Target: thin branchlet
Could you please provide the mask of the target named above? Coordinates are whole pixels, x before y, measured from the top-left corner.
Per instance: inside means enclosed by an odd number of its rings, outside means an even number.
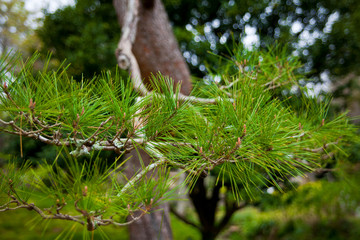
[[[55,206],[48,208],[41,209],[33,203],[29,203],[23,200],[19,199],[18,194],[13,185],[13,183],[10,179],[9,184],[9,190],[8,195],[10,200],[6,203],[0,206],[0,212],[3,212],[21,209],[25,209],[36,212],[41,218],[46,219],[55,219],[71,221],[76,222],[82,225],[86,225],[88,230],[91,231],[95,230],[97,226],[106,225],[112,224],[116,226],[126,226],[140,219],[151,210],[154,203],[152,199],[144,205],[144,208],[140,208],[141,210],[141,214],[137,216],[133,215],[132,211],[129,210],[130,215],[132,218],[132,220],[123,223],[115,221],[111,217],[108,219],[103,219],[101,214],[105,211],[99,212],[89,212],[83,209],[79,208],[78,204],[81,199],[79,198],[75,200],[74,205],[75,210],[82,214],[76,216],[60,213],[67,204],[64,199],[60,204],[58,200],[55,208]],[[54,207],[57,213],[51,212]],[[83,191],[83,195],[87,196],[86,195]]]

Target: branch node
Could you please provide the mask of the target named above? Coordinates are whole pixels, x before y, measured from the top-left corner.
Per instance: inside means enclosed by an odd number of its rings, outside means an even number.
[[[130,60],[125,54],[119,53],[117,60],[118,60],[118,65],[121,69],[126,70],[130,69],[131,63],[130,65]]]

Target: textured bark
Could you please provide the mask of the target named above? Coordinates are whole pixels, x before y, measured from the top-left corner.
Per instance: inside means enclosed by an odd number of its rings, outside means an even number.
[[[141,1],[139,11],[137,29],[135,41],[132,50],[137,60],[144,83],[148,83],[152,73],[156,75],[159,72],[172,78],[176,84],[181,83],[181,92],[187,96],[191,90],[190,71],[179,49],[178,44],[173,33],[166,13],[163,5],[160,0],[150,0],[148,1]],[[114,5],[118,15],[118,20],[121,26],[123,25],[126,8],[126,0],[114,0]],[[141,4],[142,2],[146,2],[146,4]]]
[[[139,6],[137,20],[138,20],[135,40],[131,50],[136,59],[138,65],[140,69],[141,76],[145,84],[148,84],[151,79],[152,74],[156,75],[158,72],[173,79],[175,84],[181,84],[181,93],[188,95],[191,90],[190,72],[180,51],[178,45],[171,28],[168,18],[163,5],[160,0],[141,0]],[[158,207],[163,210],[145,216],[130,226],[130,239],[136,240],[141,239],[172,239],[172,233],[170,224],[169,209],[168,204],[164,204]],[[123,26],[125,22],[125,14],[128,8],[127,0],[114,0],[114,6],[117,13],[120,26]],[[141,168],[140,158],[135,150],[131,154],[133,159],[128,160],[126,176],[131,177],[137,169]],[[149,164],[151,159],[145,152],[141,152],[140,155],[145,165]]]
[[[142,240],[151,239],[172,240],[172,232],[170,223],[169,208],[169,204],[163,204],[158,207],[151,210],[153,211],[157,210],[156,212],[146,215],[141,218],[133,223],[129,226],[130,240]],[[151,160],[148,154],[142,150],[138,151],[134,150],[125,157],[132,157],[128,162],[126,172],[127,177],[131,177],[135,174],[137,170],[141,168],[142,163],[145,165],[150,165]],[[147,175],[150,177],[152,173],[150,171]]]
[[[214,239],[218,233],[218,231],[215,226],[215,215],[217,207],[219,200],[219,195],[220,185],[215,185],[214,189],[210,198],[207,197],[207,191],[205,187],[204,180],[203,178],[199,178],[196,183],[192,191],[189,195],[191,200],[198,215],[200,223],[202,236],[202,240],[210,240]]]
[[[238,205],[236,201],[234,202],[226,198],[223,201],[225,208],[225,213],[221,219],[216,219],[216,214],[218,205],[220,202],[220,189],[222,185],[218,184],[213,187],[210,197],[203,178],[199,178],[195,184],[193,189],[189,196],[192,202],[198,216],[200,223],[199,229],[201,233],[203,240],[214,240],[227,225],[236,211],[246,206],[246,201]],[[230,188],[232,186],[226,186]]]

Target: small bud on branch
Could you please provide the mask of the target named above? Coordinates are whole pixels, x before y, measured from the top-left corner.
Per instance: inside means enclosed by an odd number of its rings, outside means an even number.
[[[243,138],[246,134],[246,130],[247,132],[246,128],[246,124],[244,124],[243,127],[243,136],[242,136]]]
[[[29,108],[32,110],[35,108],[36,102],[33,102],[33,100],[31,97],[29,104]]]
[[[237,147],[241,145],[241,138],[239,136],[238,139],[236,143],[236,145]]]
[[[86,197],[88,192],[88,187],[86,186],[84,187],[83,196]]]

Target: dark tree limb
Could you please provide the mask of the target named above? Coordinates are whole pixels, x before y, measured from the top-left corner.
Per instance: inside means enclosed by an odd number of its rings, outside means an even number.
[[[217,233],[218,234],[224,229],[229,222],[230,222],[231,218],[235,212],[247,206],[247,203],[244,202],[239,205],[236,202],[232,203],[227,202],[227,199],[225,199],[225,205],[226,209],[225,210],[225,214],[219,222],[216,227]]]
[[[182,215],[178,212],[177,212],[175,208],[171,206],[170,209],[171,212],[179,219],[183,222],[193,227],[199,229],[197,230],[201,230],[201,227],[196,224],[193,222],[189,220],[189,219]]]

